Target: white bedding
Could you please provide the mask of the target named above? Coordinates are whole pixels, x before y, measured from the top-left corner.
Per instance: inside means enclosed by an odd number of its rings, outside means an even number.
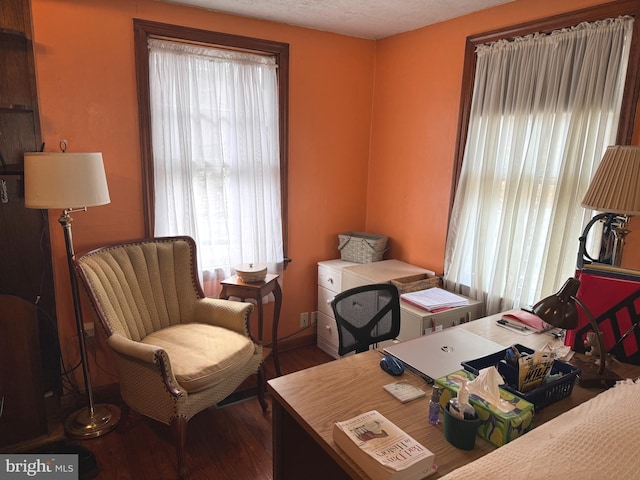
[[[567,480],[640,479],[640,382],[636,383],[626,380],[586,402],[532,430],[523,436],[452,472],[441,478],[448,480],[496,480],[500,479],[519,480]]]

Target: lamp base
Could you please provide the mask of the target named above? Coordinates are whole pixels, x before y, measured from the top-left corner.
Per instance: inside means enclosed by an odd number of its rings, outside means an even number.
[[[68,436],[73,439],[85,439],[98,437],[110,432],[117,427],[120,419],[120,409],[116,406],[109,404],[99,404],[94,406],[93,415],[91,413],[89,407],[84,408],[75,412],[68,417],[65,423],[65,430]]]
[[[578,377],[578,385],[584,388],[609,388],[615,385],[615,383],[622,379],[619,375],[609,369],[605,368],[602,374],[598,374],[599,366],[592,361],[580,359],[574,356],[569,363],[582,371]]]

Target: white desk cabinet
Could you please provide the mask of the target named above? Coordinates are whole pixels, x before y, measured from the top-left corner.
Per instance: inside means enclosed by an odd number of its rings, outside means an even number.
[[[345,268],[342,273],[343,290],[350,289],[359,286],[377,283],[386,283],[395,279],[421,274],[436,275],[433,271],[411,265],[398,260],[385,260],[381,261],[363,264],[356,264]]]
[[[317,327],[317,344],[319,348],[335,358],[339,358],[338,351],[338,335],[336,323],[331,305],[331,302],[337,293],[343,292],[342,279],[342,270],[346,267],[359,265],[356,263],[339,260],[329,260],[318,263],[318,281],[317,285],[318,293],[318,303],[317,308],[318,312]]]
[[[394,279],[425,273],[435,275],[432,271],[396,260],[390,260],[361,264],[339,260],[330,260],[318,262],[318,308],[317,341],[318,347],[333,357],[338,359],[338,334],[335,319],[331,306],[331,302],[336,294],[355,287],[375,283],[386,283]],[[481,302],[469,299],[469,305],[433,313],[401,301],[401,329],[397,339],[402,342],[425,334],[479,318],[482,312]],[[380,347],[386,345],[390,342],[381,342]]]
[[[469,305],[449,309],[434,313],[422,309],[409,304],[401,300],[401,328],[400,333],[397,338],[400,341],[404,341],[437,331],[474,320],[478,319],[482,314],[482,303],[473,299],[469,299]]]

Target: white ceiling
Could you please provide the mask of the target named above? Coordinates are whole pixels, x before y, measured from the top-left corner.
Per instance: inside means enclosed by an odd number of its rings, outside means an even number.
[[[265,20],[267,20],[368,39],[379,39],[425,26],[516,0],[163,0],[168,2],[194,6],[216,11]]]

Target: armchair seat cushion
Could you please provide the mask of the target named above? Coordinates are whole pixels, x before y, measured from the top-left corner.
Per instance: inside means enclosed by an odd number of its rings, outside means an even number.
[[[208,388],[226,380],[250,361],[255,352],[255,345],[248,337],[221,327],[196,323],[189,323],[176,325],[159,330],[148,335],[142,340],[143,343],[160,347],[166,351],[171,361],[171,367],[177,382],[189,393],[194,393]]]

